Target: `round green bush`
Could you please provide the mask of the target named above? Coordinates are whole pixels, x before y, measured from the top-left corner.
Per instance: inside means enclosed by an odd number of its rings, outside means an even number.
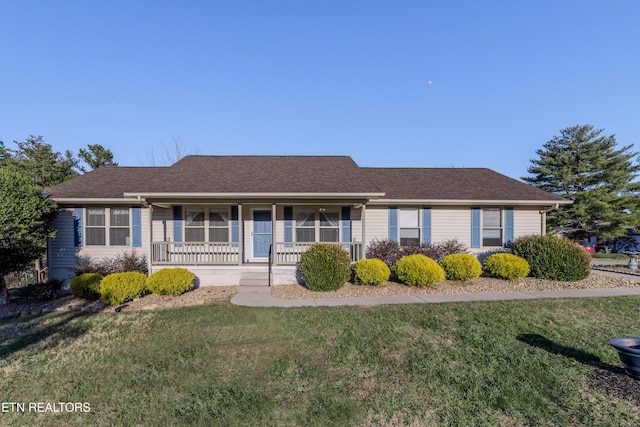
[[[446,280],[445,272],[441,266],[432,259],[421,254],[415,254],[402,257],[394,266],[394,271],[399,280],[403,283],[412,286],[425,286],[437,283]]]
[[[145,284],[147,277],[143,274],[139,272],[123,272],[109,275],[103,278],[100,285],[100,293],[103,300],[111,305],[120,304],[140,297],[145,294],[146,288]]]
[[[540,236],[523,236],[512,243],[512,253],[527,260],[531,269],[530,275],[536,278],[561,281],[578,281],[587,278],[590,273],[591,257],[576,244],[567,239],[555,237],[550,235]]]
[[[444,269],[447,280],[468,280],[479,277],[482,273],[482,266],[478,259],[474,255],[461,253],[459,254],[454,254],[448,255],[442,258],[439,264]]]
[[[499,253],[487,257],[484,262],[484,270],[491,275],[501,279],[509,280],[527,277],[529,275],[530,269],[528,262],[525,259],[512,254],[504,253]]]
[[[379,259],[371,258],[373,259],[362,259],[356,262],[354,268],[354,284],[374,285],[378,286],[383,284],[389,280],[391,272],[386,263]]]
[[[337,245],[325,243],[317,243],[301,254],[299,266],[301,277],[309,290],[316,291],[329,291],[338,289],[344,285],[350,278],[351,274],[351,260],[348,252]]]
[[[165,268],[154,273],[147,279],[146,284],[147,289],[154,294],[169,295],[176,296],[193,289],[194,287],[196,276],[191,272],[184,268]]]
[[[74,277],[70,282],[70,288],[73,295],[79,298],[90,300],[96,300],[100,298],[100,284],[103,277],[102,275],[95,273],[84,273]]]

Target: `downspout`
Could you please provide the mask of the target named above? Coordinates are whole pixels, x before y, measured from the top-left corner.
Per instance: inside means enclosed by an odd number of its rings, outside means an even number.
[[[558,209],[559,205],[557,202],[555,205],[548,209],[544,210],[540,210],[539,212],[541,215],[541,235],[546,235],[546,215],[547,213]]]

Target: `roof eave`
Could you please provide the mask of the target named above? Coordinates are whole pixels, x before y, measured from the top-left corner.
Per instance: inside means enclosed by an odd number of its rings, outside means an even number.
[[[298,199],[315,198],[313,199],[323,198],[330,199],[339,198],[343,199],[348,198],[369,199],[383,197],[386,193],[351,192],[347,193],[319,192],[314,193],[310,192],[293,192],[289,193],[285,192],[243,192],[241,193],[124,193],[124,198],[147,199],[191,199],[227,199],[240,198],[245,199],[249,198],[254,199],[273,199],[277,198]]]
[[[564,205],[573,204],[572,200],[485,200],[463,199],[378,199],[369,201],[368,205],[373,205],[408,204],[437,205],[458,206],[480,206],[503,205],[528,206],[543,206]]]

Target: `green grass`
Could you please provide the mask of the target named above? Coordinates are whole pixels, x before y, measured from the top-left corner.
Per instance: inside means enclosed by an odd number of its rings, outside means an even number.
[[[593,381],[599,372],[608,372],[620,381],[635,382],[619,372],[617,355],[607,342],[616,336],[640,336],[640,297],[409,305],[377,307],[275,308],[249,308],[223,304],[163,311],[98,315],[52,315],[0,323],[0,402],[88,402],[91,413],[0,413],[0,425],[66,425],[305,426],[400,426],[539,426],[637,426],[640,421],[640,408],[635,403],[614,397],[607,390],[607,385]]]

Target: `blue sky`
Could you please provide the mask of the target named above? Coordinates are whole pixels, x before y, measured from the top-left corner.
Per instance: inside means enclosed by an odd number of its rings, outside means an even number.
[[[153,155],[160,164],[163,151],[176,138],[197,154],[351,155],[360,166],[418,167],[488,167],[515,178],[524,176],[536,150],[565,127],[588,123],[615,135],[621,145],[635,144],[640,151],[640,2],[634,0],[582,1],[332,1],[40,1],[4,1],[0,7],[0,139],[8,145],[31,134],[40,135],[58,151],[77,150],[95,142],[111,149],[120,165],[149,165]]]

